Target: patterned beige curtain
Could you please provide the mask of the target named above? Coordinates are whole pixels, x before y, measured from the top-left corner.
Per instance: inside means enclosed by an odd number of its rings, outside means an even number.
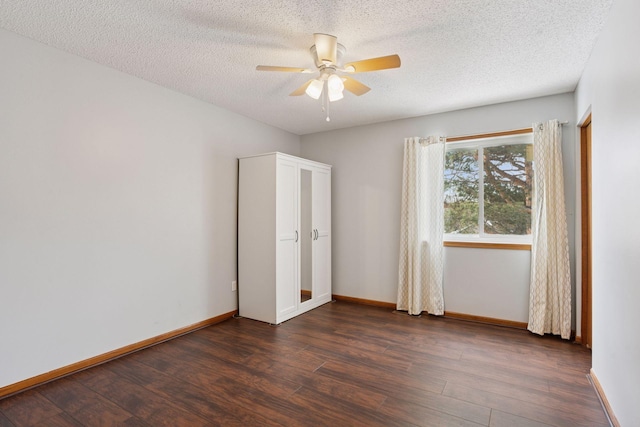
[[[444,183],[444,144],[439,137],[417,138],[405,138],[404,154],[401,220],[401,229],[397,310],[407,310],[410,315],[417,315],[425,311],[431,314],[440,315],[444,314],[443,282]]]
[[[571,332],[571,291],[569,253],[564,191],[561,145],[561,126],[557,120],[552,120],[546,123],[534,123],[534,157],[535,177],[532,219],[532,249],[529,317],[528,330],[537,334],[553,333],[569,340]]]

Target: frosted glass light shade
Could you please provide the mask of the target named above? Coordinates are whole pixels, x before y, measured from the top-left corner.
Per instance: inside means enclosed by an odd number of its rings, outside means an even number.
[[[319,99],[320,95],[322,94],[323,86],[324,86],[323,81],[315,79],[307,86],[307,87],[305,91],[307,95],[314,99]]]
[[[342,80],[338,75],[334,74],[333,74],[331,75],[330,75],[327,82],[328,84],[328,89],[330,93],[333,92],[342,92],[344,89],[344,84]]]
[[[344,97],[342,92],[335,92],[329,91],[329,101],[332,102],[337,101],[344,98],[342,97]]]
[[[335,74],[333,74],[328,77],[327,84],[329,99],[331,102],[339,100],[343,98],[344,83],[340,77]]]

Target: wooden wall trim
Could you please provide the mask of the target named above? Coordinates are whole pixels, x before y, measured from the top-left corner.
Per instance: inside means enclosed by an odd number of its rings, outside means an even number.
[[[337,295],[333,294],[332,297],[333,300],[365,305],[374,306],[378,307],[387,308],[394,310],[396,309],[396,303],[385,302],[346,296]]]
[[[446,318],[451,318],[461,320],[471,321],[495,325],[522,329],[526,329],[528,325],[527,323],[481,316],[445,311],[444,316]],[[353,297],[337,295],[332,295],[334,300],[357,304],[373,306],[391,309],[392,310],[396,310],[396,303],[393,303],[380,301],[364,299]]]
[[[203,328],[216,324],[233,317],[239,312],[236,310],[181,328],[135,343],[65,366],[0,388],[0,399],[26,390],[94,366],[105,363],[128,354]]]
[[[489,324],[508,327],[522,329],[527,329],[528,324],[525,322],[520,322],[509,320],[487,317],[467,314],[447,311],[445,311],[444,317],[476,322]]]
[[[452,241],[451,240],[442,242],[444,247],[452,247],[471,248],[494,249],[517,250],[524,250],[531,251],[531,244],[503,243],[476,242],[462,241]]]
[[[607,399],[603,389],[592,368],[591,367],[589,376],[592,384],[601,401],[604,410],[613,426],[616,427],[620,427],[620,424],[617,419]]]
[[[591,188],[592,179],[591,174],[591,114],[589,114],[580,128],[580,163],[581,223],[581,281],[580,285],[581,293],[581,335],[585,338],[580,342],[587,347],[591,347],[592,289],[592,276],[591,271],[592,257],[591,236],[592,238],[591,219],[592,215]]]
[[[471,140],[476,139],[491,138],[503,136],[532,133],[534,129],[530,128],[522,128],[524,129],[519,129],[489,133],[461,136],[446,137],[446,142],[453,142]]]

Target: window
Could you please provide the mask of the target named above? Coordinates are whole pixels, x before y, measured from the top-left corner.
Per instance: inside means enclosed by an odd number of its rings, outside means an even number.
[[[531,237],[531,210],[533,171],[533,155],[532,134],[523,134],[480,139],[466,140],[447,143],[445,157],[445,193],[444,197],[445,219],[445,240],[530,243]]]

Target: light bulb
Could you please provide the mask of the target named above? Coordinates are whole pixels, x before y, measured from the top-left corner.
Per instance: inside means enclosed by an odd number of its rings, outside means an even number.
[[[307,95],[314,99],[319,99],[319,98],[322,93],[323,88],[324,84],[321,80],[314,79],[307,87],[305,91]]]

